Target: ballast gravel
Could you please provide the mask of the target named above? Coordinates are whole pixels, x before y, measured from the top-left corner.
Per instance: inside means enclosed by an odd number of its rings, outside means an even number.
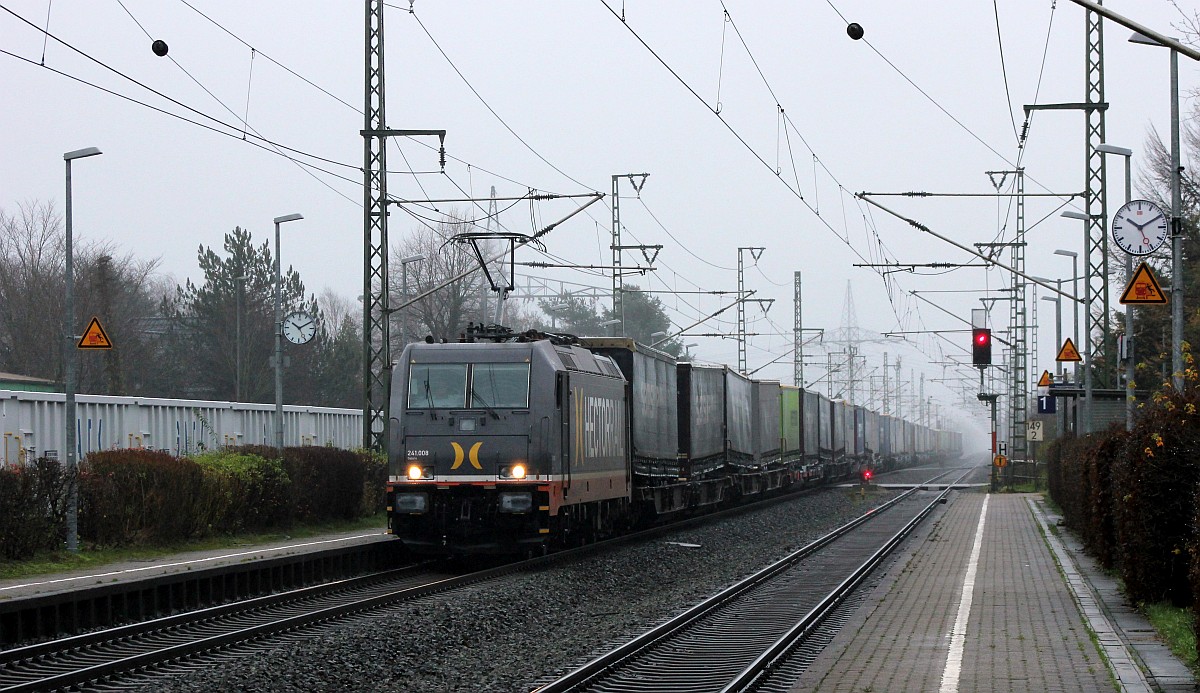
[[[862,498],[858,489],[829,488],[763,509],[577,561],[417,600],[375,615],[342,622],[274,647],[234,656],[199,671],[159,676],[140,683],[140,690],[158,693],[229,691],[289,692],[293,691],[498,692],[530,691],[667,619],[897,494],[874,486]]]

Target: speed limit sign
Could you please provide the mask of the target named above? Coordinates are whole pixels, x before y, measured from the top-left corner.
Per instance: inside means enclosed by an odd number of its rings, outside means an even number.
[[[1030,441],[1042,441],[1044,437],[1043,421],[1039,420],[1030,420],[1026,422],[1026,438]]]

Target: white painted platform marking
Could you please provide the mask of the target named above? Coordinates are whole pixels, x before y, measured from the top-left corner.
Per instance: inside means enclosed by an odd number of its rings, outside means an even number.
[[[191,566],[223,559],[236,558],[272,551],[280,551],[334,543],[341,541],[353,540],[377,536],[379,532],[374,533],[272,547],[171,563],[155,564],[142,567],[89,575],[82,575],[0,587],[0,592],[8,590],[70,582],[82,580],[96,581],[100,579],[166,568]]]
[[[940,693],[957,693],[964,652],[966,631],[973,598],[973,594],[982,542],[989,496],[985,496],[965,575],[956,618],[951,634],[950,648],[941,681]]]

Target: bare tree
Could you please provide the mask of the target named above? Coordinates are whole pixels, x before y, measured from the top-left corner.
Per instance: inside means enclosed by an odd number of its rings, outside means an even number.
[[[393,312],[393,334],[399,348],[399,336],[405,327],[410,341],[429,335],[436,339],[456,340],[464,331],[468,322],[490,322],[491,318],[485,314],[487,283],[471,248],[451,240],[456,234],[473,228],[472,223],[456,212],[444,214],[436,226],[420,226],[392,248],[393,265],[389,275],[389,290],[392,306],[399,306],[436,287],[440,288],[406,308]],[[409,263],[406,273],[400,266],[400,258],[424,255],[423,261]],[[401,284],[405,273],[407,277],[407,292]],[[468,273],[463,278],[449,282],[463,273]]]
[[[65,237],[62,220],[52,203],[33,201],[19,204],[15,215],[0,209],[0,322],[0,370],[59,380],[63,378],[63,318],[65,307]],[[158,260],[140,260],[130,253],[120,254],[114,244],[85,240],[75,245],[76,321],[74,332],[79,335],[92,316],[99,319],[115,348],[109,352],[80,354],[79,391],[119,394],[129,392],[146,393],[139,388],[156,347],[145,331],[145,319],[153,315],[156,303],[151,287],[157,276]]]
[[[15,215],[0,209],[0,306],[0,370],[36,377],[61,379],[61,346],[63,342],[62,320],[53,318],[63,314],[64,239],[62,233],[62,218],[50,203],[32,201],[18,204]]]

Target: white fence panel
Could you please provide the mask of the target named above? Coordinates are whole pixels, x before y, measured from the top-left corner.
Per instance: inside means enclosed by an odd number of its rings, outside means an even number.
[[[77,395],[76,415],[77,455],[80,460],[92,451],[127,448],[147,448],[183,455],[230,445],[255,444],[274,445],[274,405],[266,404],[91,395]],[[47,454],[65,457],[65,394],[0,390],[0,433],[3,437],[0,465],[13,464]],[[288,446],[317,445],[351,449],[362,445],[362,414],[360,410],[289,405],[284,407],[284,444]]]

